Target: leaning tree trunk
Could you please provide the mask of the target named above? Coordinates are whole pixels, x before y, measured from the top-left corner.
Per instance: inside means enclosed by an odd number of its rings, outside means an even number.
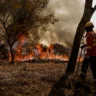
[[[85,26],[86,22],[90,21],[91,18],[95,10],[95,8],[96,7],[92,8],[92,4],[93,0],[86,0],[85,5],[84,13],[82,18],[77,28],[76,34],[73,42],[73,45],[70,57],[68,65],[66,71],[66,73],[70,73],[74,72],[74,71],[76,64],[77,59],[79,50],[81,40],[85,30]]]
[[[50,96],[66,96],[62,93],[64,93],[64,88],[66,88],[66,81],[68,80],[68,76],[70,76],[70,73],[74,72],[74,71],[76,64],[78,53],[81,40],[81,39],[83,35],[85,30],[84,27],[86,23],[86,22],[90,21],[91,18],[96,8],[96,7],[92,8],[92,4],[93,0],[86,0],[85,4],[84,13],[80,22],[77,28],[76,34],[74,40],[72,49],[69,61],[65,74],[56,82],[51,91],[49,95]]]

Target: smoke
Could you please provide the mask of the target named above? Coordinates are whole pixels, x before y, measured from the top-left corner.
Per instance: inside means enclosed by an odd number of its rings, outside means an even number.
[[[57,42],[62,43],[62,44],[67,46],[70,47],[72,46],[72,44],[76,30],[76,29],[81,18],[83,13],[84,7],[84,2],[83,2],[80,0],[49,0],[48,8],[48,12],[53,13],[54,13],[55,17],[59,19],[59,21],[53,25],[50,24],[48,28],[48,31],[43,34],[44,35],[39,37],[41,37],[40,42],[45,44],[46,42],[46,44],[55,43]]]

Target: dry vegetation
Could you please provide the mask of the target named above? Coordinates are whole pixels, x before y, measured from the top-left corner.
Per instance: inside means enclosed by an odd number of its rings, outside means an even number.
[[[0,96],[48,96],[48,94],[50,90],[51,89],[53,84],[57,81],[64,72],[64,70],[66,66],[66,64],[64,65],[65,64],[60,64],[46,63],[42,64],[34,63],[36,64],[28,63],[16,63],[13,65],[1,63],[0,66]]]
[[[66,68],[66,65],[68,64],[56,64],[51,62],[49,63],[40,63],[42,64],[36,63],[15,63],[13,66],[12,64],[0,63],[0,96],[48,96],[49,93],[51,89],[53,84],[61,77],[64,72]],[[91,85],[92,83],[92,77],[90,73],[91,72],[88,72],[87,77],[87,83],[85,83]],[[67,91],[65,91],[67,95],[65,96],[74,96],[72,95],[73,93],[73,89],[64,89]],[[82,95],[75,95],[78,96],[84,96],[84,94]],[[89,96],[93,96],[92,93],[91,95],[87,95]],[[80,93],[83,93],[81,92],[82,90],[80,89]]]

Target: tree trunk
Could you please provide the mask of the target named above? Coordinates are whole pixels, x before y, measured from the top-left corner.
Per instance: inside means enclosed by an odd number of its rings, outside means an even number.
[[[12,45],[9,45],[10,47],[11,59],[10,63],[14,63],[14,55],[12,47]]]
[[[78,53],[81,40],[81,39],[83,35],[85,30],[84,25],[85,27],[86,22],[90,21],[91,18],[94,12],[94,9],[92,9],[92,4],[93,0],[86,0],[85,4],[84,13],[80,22],[77,28],[76,34],[74,40],[72,49],[69,61],[65,74],[56,82],[51,91],[49,95],[50,96],[65,96],[64,92],[64,88],[66,88],[66,80],[67,82],[69,75],[70,77],[70,73],[74,72],[74,71],[76,64]]]
[[[93,0],[86,0],[85,5],[84,13],[82,18],[77,28],[76,34],[73,42],[73,45],[71,53],[69,60],[68,67],[67,65],[66,73],[70,73],[74,72],[74,70],[75,68],[78,55],[80,44],[82,37],[85,31],[85,26],[86,22],[90,21],[91,18],[94,12],[93,13],[92,4]]]

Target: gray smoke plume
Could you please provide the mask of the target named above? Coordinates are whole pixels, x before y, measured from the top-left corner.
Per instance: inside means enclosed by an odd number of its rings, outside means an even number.
[[[84,7],[84,2],[81,1],[83,0],[50,0],[48,6],[48,12],[54,13],[56,18],[57,18],[60,20],[54,25],[49,24],[51,25],[48,27],[48,31],[43,34],[43,36],[41,36],[40,42],[45,43],[43,44],[47,43],[46,44],[54,43],[58,42],[70,47],[72,46],[72,44],[76,30],[76,29],[81,18],[83,13]]]

